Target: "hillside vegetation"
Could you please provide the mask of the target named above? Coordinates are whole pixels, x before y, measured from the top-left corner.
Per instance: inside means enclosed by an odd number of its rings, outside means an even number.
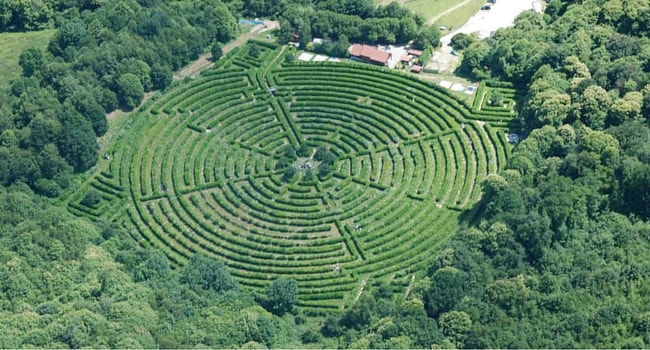
[[[0,348],[36,347],[47,348],[177,348],[202,345],[217,348],[238,347],[246,343],[261,346],[297,347],[300,343],[292,326],[293,320],[285,320],[271,314],[256,304],[252,296],[239,288],[222,264],[197,255],[182,269],[172,270],[170,262],[160,251],[139,249],[126,232],[109,224],[94,224],[79,218],[35,195],[24,185],[0,190],[0,247],[0,318]]]
[[[492,38],[466,47],[458,73],[486,80],[477,95],[500,100],[508,107],[523,92],[514,124],[490,117],[491,103],[463,106],[436,94],[429,104],[421,93],[438,91],[419,81],[361,65],[355,74],[348,65],[289,64],[280,68],[260,64],[278,47],[241,48],[196,80],[172,86],[142,108],[137,107],[145,91],[168,87],[173,71],[209,47],[237,35],[236,17],[269,16],[288,23],[297,31],[318,17],[371,27],[384,21],[386,8],[402,11],[394,5],[375,11],[369,1],[141,1],[75,1],[9,2],[0,8],[0,28],[18,30],[53,26],[57,29],[47,51],[29,50],[22,53],[21,74],[0,101],[0,347],[241,348],[642,348],[650,346],[650,142],[650,3],[630,0],[549,1],[545,14],[523,13],[512,28],[499,30]],[[304,260],[277,259],[278,266],[249,274],[268,279],[243,278],[243,269],[225,267],[235,260],[226,250],[244,246],[254,259],[273,261],[256,240],[311,214],[286,210],[298,203],[335,207],[361,199],[371,207],[392,182],[412,204],[436,201],[437,178],[428,179],[424,171],[407,183],[402,178],[443,153],[474,161],[444,167],[482,180],[482,193],[472,181],[455,182],[460,194],[449,195],[442,208],[421,210],[395,209],[402,201],[377,206],[362,216],[339,214],[334,219],[358,219],[364,225],[342,224],[350,239],[318,241],[342,248],[369,245],[347,250],[354,259],[387,243],[384,254],[397,264],[413,255],[394,241],[428,224],[427,214],[451,210],[457,214],[449,226],[430,228],[447,239],[436,247],[431,240],[413,254],[427,260],[398,279],[354,277],[359,286],[342,305],[321,314],[310,308],[306,290],[317,287],[278,272]],[[97,165],[96,137],[106,131],[105,112],[120,106],[136,109],[95,172],[74,176]],[[524,137],[511,153],[502,155],[490,136],[516,124]],[[316,164],[311,192],[304,191],[305,171],[290,167],[311,150]],[[395,147],[414,139],[413,132],[430,130],[435,148]],[[358,74],[368,81],[364,96],[352,96],[345,79]],[[240,102],[255,105],[238,115],[250,127],[237,132],[229,118]],[[412,88],[413,100],[396,94],[386,75]],[[215,99],[196,107],[204,89],[212,82]],[[211,103],[231,103],[222,114],[205,114]],[[373,164],[399,164],[387,179]],[[362,231],[382,221],[390,226],[376,236]],[[271,255],[300,257],[279,243]],[[214,244],[203,234],[211,230],[227,233]],[[350,263],[337,276],[367,270]],[[323,262],[340,253],[318,247]],[[312,216],[315,232],[324,237],[324,223]],[[450,124],[463,120],[465,127],[444,135]],[[240,222],[233,202],[248,207]],[[478,110],[487,131],[470,117]],[[399,222],[415,214],[416,227]],[[154,136],[150,144],[132,128]],[[277,88],[275,97],[269,95],[267,81]],[[340,297],[340,290],[329,290],[323,295]],[[274,190],[294,199],[282,202]],[[394,108],[404,108],[410,113],[395,115]],[[436,118],[417,119],[435,110]],[[308,232],[291,238],[310,240]],[[337,186],[349,197],[337,198]],[[417,193],[430,180],[429,192]],[[473,147],[458,135],[469,135]],[[394,39],[379,36],[368,42]],[[397,118],[380,119],[384,112]],[[281,64],[286,55],[274,56]]]
[[[55,30],[42,30],[42,31],[11,33],[0,33],[0,90],[6,90],[11,86],[11,82],[18,78],[22,74],[22,70],[19,64],[19,57],[22,52],[29,48],[35,48],[39,50],[45,50]]]
[[[98,157],[96,137],[103,136],[107,129],[106,113],[119,108],[130,110],[141,102],[145,92],[164,88],[172,81],[172,71],[178,69],[207,49],[213,43],[227,41],[237,35],[238,29],[235,18],[223,3],[205,0],[189,2],[179,1],[163,2],[153,1],[142,4],[136,1],[71,3],[57,11],[57,28],[47,46],[47,52],[36,46],[23,50],[18,59],[23,74],[11,83],[10,91],[0,99],[1,120],[0,165],[0,183],[6,186],[19,182],[26,183],[39,194],[55,198],[70,185],[72,174],[86,171],[95,165]],[[221,18],[218,23],[206,19]]]

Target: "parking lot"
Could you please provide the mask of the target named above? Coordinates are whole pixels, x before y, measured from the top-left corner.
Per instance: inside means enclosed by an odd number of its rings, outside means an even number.
[[[472,33],[478,33],[479,40],[488,37],[499,28],[509,27],[514,24],[514,19],[522,12],[533,8],[531,0],[497,0],[495,4],[490,4],[491,10],[482,10],[472,17],[461,27],[446,35],[441,38],[441,47],[434,54],[432,58],[433,64],[439,72],[451,72],[457,65],[459,60],[458,56],[452,54],[452,49],[449,45],[452,37],[459,33],[471,34]]]

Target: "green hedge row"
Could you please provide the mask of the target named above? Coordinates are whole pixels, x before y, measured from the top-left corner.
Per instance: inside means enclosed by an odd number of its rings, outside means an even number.
[[[260,288],[277,276],[296,276],[302,289],[310,291],[299,301],[307,307],[318,307],[322,301],[340,300],[357,285],[359,276],[384,276],[426,265],[431,258],[428,250],[454,230],[456,212],[445,209],[467,204],[481,193],[475,182],[502,165],[509,151],[499,131],[489,125],[506,125],[510,117],[495,109],[487,108],[478,115],[446,91],[413,78],[362,65],[330,64],[297,64],[267,73],[257,68],[247,72],[234,66],[251,67],[261,66],[277,55],[276,48],[266,46],[258,60],[248,56],[246,50],[221,59],[220,68],[208,71],[194,81],[171,89],[152,104],[151,110],[179,111],[183,114],[140,122],[148,142],[137,147],[121,146],[124,154],[109,170],[118,181],[96,181],[108,201],[127,188],[137,203],[127,213],[148,245],[159,247],[181,265],[194,251],[222,257],[242,284]],[[284,145],[301,142],[315,148],[326,144],[339,158],[333,175],[320,181],[285,184],[274,170],[275,156]],[[265,78],[278,89],[274,97],[265,91]],[[484,128],[466,120],[478,118],[490,121]],[[183,194],[179,197],[166,197],[164,189]],[[336,263],[343,265],[342,273],[332,271]],[[490,89],[510,89],[506,86],[484,85]],[[459,130],[461,122],[466,122],[465,131]],[[256,86],[251,90],[246,77]],[[143,196],[147,203],[137,202]],[[506,98],[516,97],[513,91]]]

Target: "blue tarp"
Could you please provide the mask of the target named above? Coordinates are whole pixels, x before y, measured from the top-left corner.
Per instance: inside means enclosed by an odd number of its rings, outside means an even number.
[[[239,24],[245,24],[260,25],[264,24],[264,21],[258,20],[254,20],[240,19],[239,22]]]

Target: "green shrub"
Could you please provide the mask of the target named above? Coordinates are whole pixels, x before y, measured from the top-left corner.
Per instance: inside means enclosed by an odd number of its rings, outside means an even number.
[[[94,207],[100,202],[102,197],[100,193],[94,189],[89,189],[86,193],[82,200],[80,202],[81,205],[88,207]]]

